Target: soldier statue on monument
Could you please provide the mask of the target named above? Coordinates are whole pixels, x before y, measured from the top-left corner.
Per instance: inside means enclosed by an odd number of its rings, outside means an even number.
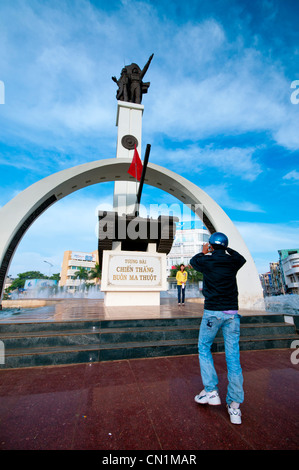
[[[143,82],[142,80],[144,76],[148,69],[154,54],[152,54],[142,70],[140,68],[136,63],[126,66],[122,69],[121,74],[119,80],[113,75],[112,79],[119,87],[117,91],[116,96],[117,100],[130,102],[138,104],[141,104],[143,94],[147,93],[148,89],[150,85],[150,82]]]

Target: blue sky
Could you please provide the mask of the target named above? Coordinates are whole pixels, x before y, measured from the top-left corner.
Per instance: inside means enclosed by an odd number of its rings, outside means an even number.
[[[299,107],[296,90],[290,86],[299,78],[299,2],[289,0],[242,1],[238,0],[192,1],[80,0],[0,0],[0,79],[5,85],[5,104],[0,104],[0,207],[26,187],[55,172],[87,162],[116,156],[116,84],[110,79],[114,75],[119,76],[123,65],[135,62],[143,67],[151,53],[155,54],[145,80],[152,82],[148,94],[144,95],[143,144],[151,143],[150,161],[173,170],[199,186],[215,199],[236,225],[252,253],[259,272],[267,272],[270,262],[278,259],[278,249],[299,247],[298,189],[299,185]],[[97,248],[96,225],[97,208],[111,207],[113,184],[105,183],[76,192],[55,204],[34,223],[20,243],[10,269],[12,275],[31,269],[59,272],[64,250],[91,251]],[[176,201],[166,194],[144,186],[143,203],[158,202],[171,204]],[[51,269],[44,261],[54,264]]]

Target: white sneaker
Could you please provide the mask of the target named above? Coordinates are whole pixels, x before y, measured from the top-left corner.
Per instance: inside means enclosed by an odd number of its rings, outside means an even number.
[[[196,403],[200,404],[219,405],[221,404],[221,401],[218,392],[215,390],[211,392],[207,392],[204,390],[203,390],[199,393],[201,394],[196,395],[194,399]]]
[[[230,405],[227,405],[227,409],[230,417],[230,420],[232,424],[240,424],[242,423],[241,416],[241,411],[239,407],[234,407]]]

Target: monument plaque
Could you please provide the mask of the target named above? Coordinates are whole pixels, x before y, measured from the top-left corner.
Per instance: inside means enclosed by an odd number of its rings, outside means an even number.
[[[161,254],[154,252],[139,252],[115,250],[103,251],[103,265],[101,290],[105,292],[105,306],[132,305],[160,305],[160,291],[167,289],[166,274],[166,254]]]
[[[155,289],[159,290],[163,288],[162,276],[162,267],[163,261],[161,255],[142,253],[137,255],[136,252],[121,252],[119,255],[112,251],[107,253],[107,264],[103,270],[105,272],[107,269],[108,274],[105,288],[107,288],[119,290],[119,287],[123,287],[127,290],[129,289],[135,291],[137,287],[142,287],[142,289],[147,289],[151,290]],[[104,255],[104,266],[105,264],[105,253]],[[102,289],[104,287],[102,281]]]

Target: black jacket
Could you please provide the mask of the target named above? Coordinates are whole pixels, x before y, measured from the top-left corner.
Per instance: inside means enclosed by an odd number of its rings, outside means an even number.
[[[216,250],[209,254],[205,255],[202,253],[195,255],[190,261],[191,266],[196,270],[203,273],[203,294],[205,298],[204,308],[210,310],[238,310],[238,291],[236,277],[237,272],[246,262],[245,258],[237,252],[229,247],[224,250]]]

